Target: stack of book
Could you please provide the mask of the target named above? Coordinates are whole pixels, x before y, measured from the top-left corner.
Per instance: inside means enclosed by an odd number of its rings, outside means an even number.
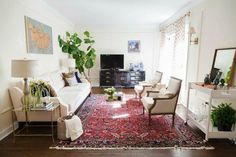
[[[31,108],[32,111],[39,110],[48,110],[52,109],[54,105],[53,104],[51,101],[50,103],[44,104],[43,104],[40,106]]]

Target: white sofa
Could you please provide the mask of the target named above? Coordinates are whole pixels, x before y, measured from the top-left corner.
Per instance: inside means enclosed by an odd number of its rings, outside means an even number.
[[[37,79],[39,79],[43,80],[47,82],[53,87],[57,94],[57,97],[52,97],[51,96],[50,101],[61,104],[60,105],[60,110],[56,110],[56,114],[54,117],[54,121],[56,121],[59,116],[59,112],[61,109],[61,116],[65,116],[72,112],[74,112],[81,106],[84,101],[89,95],[91,91],[91,84],[85,79],[81,79],[82,83],[80,83],[74,86],[66,86],[62,77],[62,72],[59,70],[50,73],[44,74],[38,77]],[[21,99],[23,95],[23,82],[19,82],[16,86],[12,87],[9,88],[9,90],[13,105],[14,109],[20,109],[22,108],[22,104]],[[28,112],[28,117],[29,121],[51,121],[51,114],[48,112]],[[16,112],[16,115],[17,121],[25,121],[25,113],[23,112]]]

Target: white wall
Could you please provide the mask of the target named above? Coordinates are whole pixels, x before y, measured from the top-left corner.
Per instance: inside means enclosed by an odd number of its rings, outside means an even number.
[[[236,9],[234,8],[236,5],[236,0],[201,0],[200,2],[182,9],[169,19],[165,21],[165,22],[161,24],[162,26],[170,23],[189,11],[191,12],[190,21],[190,26],[195,27],[197,34],[199,38],[199,45],[190,45],[189,50],[188,64],[187,75],[188,81],[203,81],[205,74],[210,72],[213,60],[215,49],[219,48],[236,47],[236,37],[235,39],[236,33],[235,29],[236,27],[236,17],[235,19]]]
[[[206,1],[197,7],[192,10],[192,14],[198,13],[201,11],[203,12],[202,27],[202,32],[200,36],[201,39],[200,44],[200,48],[198,76],[198,80],[203,80],[205,74],[210,72],[214,55],[215,49],[220,48],[235,47],[236,45],[236,30],[235,32],[236,24],[236,11],[235,7],[236,5],[236,1],[234,0],[206,0]],[[192,21],[194,20],[193,18]]]
[[[201,0],[200,2],[182,9],[178,12],[172,17],[161,24],[161,26],[166,25],[174,21],[189,11],[191,12],[190,21],[190,26],[193,26],[196,30],[197,35],[199,38],[199,45],[190,45],[189,48],[188,57],[187,78],[187,82],[203,82],[205,75],[206,74],[210,73],[213,60],[214,56],[215,49],[219,48],[236,47],[236,30],[235,32],[236,24],[236,10],[235,8],[236,4],[236,0]],[[192,100],[192,103],[196,103],[198,101]]]
[[[158,69],[155,68],[157,64],[157,57],[158,33],[157,29],[155,25],[141,26],[112,26],[107,25],[103,26],[77,26],[77,30],[81,33],[86,30],[90,31],[96,42],[94,46],[97,51],[97,55],[96,64],[91,73],[91,77],[93,85],[98,85],[99,83],[100,58],[100,54],[124,54],[124,64],[125,69],[129,69],[129,63],[143,62],[144,66],[144,70],[146,71],[146,79],[150,79],[152,77],[153,71]],[[128,40],[141,40],[141,53],[128,53]]]
[[[1,75],[0,87],[0,138],[10,131],[11,123],[11,109],[12,105],[10,99],[8,91],[8,87],[14,82],[19,80],[11,77],[11,59],[23,59],[24,57],[32,59],[38,59],[44,72],[54,71],[60,67],[59,63],[60,57],[66,57],[62,54],[58,45],[57,38],[58,34],[63,34],[67,31],[71,31],[74,29],[74,25],[42,1],[40,0],[35,1],[29,0],[1,0],[0,8],[1,12],[0,17],[0,44],[1,42],[0,51],[0,77]],[[48,25],[52,27],[53,39],[53,55],[31,54],[27,54],[26,45],[25,29],[24,16],[28,16],[32,18]]]

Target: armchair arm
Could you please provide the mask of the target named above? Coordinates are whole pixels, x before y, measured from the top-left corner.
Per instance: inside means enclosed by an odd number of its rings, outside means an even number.
[[[159,90],[148,90],[147,92],[147,96],[148,96],[152,93],[156,94],[160,92]]]
[[[153,98],[154,101],[161,100],[171,100],[172,99],[177,95],[169,94],[160,95],[162,94],[158,95],[158,97]]]
[[[139,82],[139,86],[140,85],[144,87],[152,87],[153,85],[153,84],[146,82]]]

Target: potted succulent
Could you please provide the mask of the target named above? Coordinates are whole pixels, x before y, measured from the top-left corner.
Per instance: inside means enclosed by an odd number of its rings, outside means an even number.
[[[213,125],[217,126],[219,131],[231,131],[232,125],[235,124],[236,120],[236,111],[232,108],[230,103],[221,103],[218,107],[214,107],[214,108],[211,114],[211,118],[213,123]]]
[[[104,93],[108,95],[108,101],[110,101],[114,100],[114,94],[116,91],[117,90],[113,87],[109,88],[104,89]]]

